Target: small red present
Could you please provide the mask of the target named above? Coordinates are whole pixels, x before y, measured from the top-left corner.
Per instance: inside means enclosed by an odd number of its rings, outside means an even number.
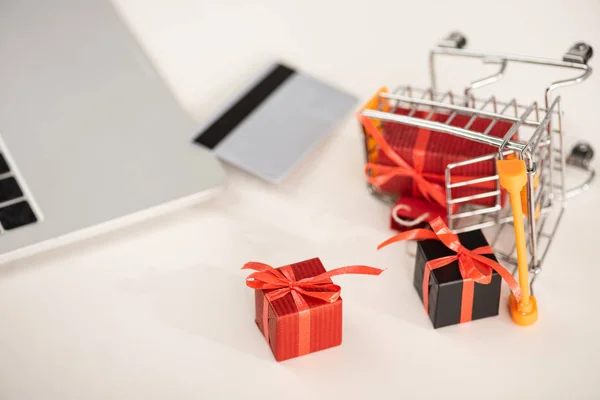
[[[379,275],[383,270],[365,266],[349,266],[326,271],[318,257],[305,261],[276,268],[257,262],[249,262],[242,268],[257,271],[247,276],[246,285],[255,289],[256,324],[265,337],[277,361],[281,361],[340,345],[342,340],[342,300],[340,296],[341,287],[333,284],[330,278],[337,275],[350,274]]]
[[[422,199],[401,197],[396,201],[395,205],[392,209],[390,216],[390,225],[391,229],[401,232],[417,228],[427,229],[431,221],[439,217],[447,224],[447,213],[446,209],[435,203],[429,202]]]
[[[446,208],[446,185],[445,169],[448,164],[472,159],[481,156],[493,154],[498,150],[494,147],[443,133],[395,122],[386,122],[377,127],[369,118],[359,115],[359,119],[365,129],[366,134],[373,140],[376,151],[370,151],[370,158],[366,167],[367,179],[383,193],[396,194],[401,196],[426,198]],[[473,163],[452,169],[452,183],[456,183],[495,175],[494,158],[486,161]],[[492,192],[496,190],[496,181],[487,181],[454,188],[451,193],[453,199]],[[507,122],[496,121],[487,135],[503,138],[513,125]],[[492,123],[491,119],[478,117],[470,124],[469,130],[484,133]],[[471,204],[492,207],[496,201],[496,195],[472,200],[461,204]],[[448,125],[464,128],[470,121],[470,117],[456,114]],[[430,120],[438,122],[446,122],[450,115],[436,112]],[[418,111],[411,116],[425,120],[429,112]],[[405,116],[411,111],[405,108],[397,108],[394,112]]]

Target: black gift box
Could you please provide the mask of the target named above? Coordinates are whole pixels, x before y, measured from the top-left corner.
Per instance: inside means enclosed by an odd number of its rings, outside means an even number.
[[[428,300],[429,315],[434,327],[437,328],[460,323],[463,280],[459,268],[458,261],[454,261],[446,266],[435,269],[430,273]],[[472,315],[472,320],[498,315],[501,289],[501,278],[496,271],[493,271],[491,282],[487,284],[474,283],[474,291]],[[457,254],[438,240],[424,240],[418,242],[415,266],[414,285],[421,299],[423,299],[423,281],[426,263],[431,260]],[[470,250],[489,245],[481,230],[460,233],[458,236],[462,245]],[[484,257],[497,261],[496,256],[487,253]]]

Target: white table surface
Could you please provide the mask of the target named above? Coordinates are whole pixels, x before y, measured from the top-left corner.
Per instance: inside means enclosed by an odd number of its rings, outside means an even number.
[[[600,185],[571,202],[537,287],[540,317],[536,325],[522,329],[512,323],[506,309],[505,286],[500,316],[434,331],[411,284],[413,264],[401,244],[377,253],[375,246],[391,234],[387,227],[387,208],[367,194],[362,175],[363,156],[357,123],[350,114],[327,142],[284,183],[274,187],[228,167],[228,189],[213,201],[0,268],[0,399],[232,399],[445,398],[600,399],[600,350],[598,240]],[[564,2],[559,7],[545,1],[503,1],[492,7],[479,1],[262,1],[117,0],[118,7],[187,110],[201,123],[270,59],[278,58],[354,93],[364,102],[382,85],[410,83],[427,86],[427,50],[450,29],[461,29],[470,39],[469,48],[558,58],[578,39],[600,46],[600,3],[595,0]],[[344,295],[344,341],[340,347],[277,364],[253,321],[253,292],[244,285],[243,263],[252,259],[278,265],[319,256],[328,268],[363,263],[388,269],[381,277],[338,277]],[[597,74],[583,85],[563,91],[567,135],[588,139],[600,150],[598,99],[600,83]],[[539,95],[552,75],[516,69],[498,89],[511,96]],[[443,86],[453,77],[450,69],[440,69]]]

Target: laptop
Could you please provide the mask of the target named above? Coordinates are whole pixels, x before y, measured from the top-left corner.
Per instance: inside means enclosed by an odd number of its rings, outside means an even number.
[[[198,126],[176,100],[108,0],[56,0],[52,1],[4,0],[0,2],[0,263],[45,250],[196,202],[217,192],[224,185],[225,173],[212,151],[193,144]]]

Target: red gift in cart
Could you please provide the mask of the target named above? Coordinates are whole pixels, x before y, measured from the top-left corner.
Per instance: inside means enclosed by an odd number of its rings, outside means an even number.
[[[358,115],[364,131],[371,141],[372,147],[365,170],[368,182],[378,191],[384,194],[425,199],[436,203],[443,207],[447,207],[448,196],[445,185],[447,166],[463,162],[494,153],[495,149],[491,146],[481,143],[473,143],[466,146],[463,139],[432,130],[395,122],[387,121],[376,126],[373,121],[363,115]],[[487,181],[461,186],[460,183],[471,181],[479,177],[494,175],[494,160],[490,159],[484,162],[469,163],[455,167],[451,182],[457,186],[450,189],[452,199],[470,199],[462,203],[488,207],[493,206],[500,196],[500,203],[504,203],[504,195],[494,195],[495,182]],[[406,108],[396,107],[387,111],[395,114],[438,122],[500,138],[504,137],[511,128],[512,124],[480,117],[430,111],[419,111],[415,108]],[[515,140],[516,135],[510,140]]]
[[[447,224],[447,213],[445,209],[438,204],[415,198],[400,198],[395,204],[390,213],[390,228],[399,232],[403,232],[411,229],[420,228],[428,228],[430,222],[439,217]]]

